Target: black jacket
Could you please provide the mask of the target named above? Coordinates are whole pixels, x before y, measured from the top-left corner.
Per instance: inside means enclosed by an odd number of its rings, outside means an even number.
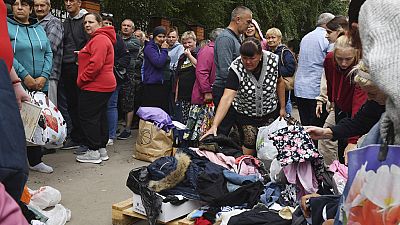
[[[75,63],[77,60],[77,54],[73,51],[78,51],[83,48],[89,39],[89,35],[85,32],[83,24],[83,13],[80,13],[77,19],[76,17],[73,18],[67,17],[63,24],[64,28],[63,49],[63,58],[62,63]]]
[[[371,128],[378,122],[382,115],[385,110],[385,105],[380,105],[376,102],[372,100],[367,100],[354,117],[355,118],[347,118],[343,119],[335,126],[331,127],[333,134],[333,138],[334,140],[338,139],[345,138],[362,135],[368,133]]]

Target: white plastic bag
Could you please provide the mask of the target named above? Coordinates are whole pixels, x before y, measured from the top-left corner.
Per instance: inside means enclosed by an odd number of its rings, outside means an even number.
[[[41,107],[42,110],[38,125],[37,125],[32,138],[29,142],[35,145],[40,145],[44,146],[49,149],[53,148],[57,148],[61,147],[67,135],[66,123],[61,113],[57,108],[48,98],[43,92],[30,92],[32,99],[32,103],[33,103]]]
[[[56,204],[55,207],[50,210],[43,210],[42,212],[45,216],[49,218],[46,222],[46,225],[63,225],[71,219],[71,211],[60,204]]]
[[[280,129],[287,127],[287,122],[283,119],[277,118],[274,122],[267,126],[260,127],[257,136],[256,148],[257,150],[257,157],[262,160],[272,160],[277,156],[278,152],[276,148],[273,144],[273,141],[269,140],[268,135]]]
[[[282,168],[278,160],[275,157],[272,162],[270,168],[270,177],[272,182],[275,182],[277,179],[277,177],[280,173],[282,169]]]
[[[52,187],[48,186],[44,186],[44,187],[39,188],[39,190],[34,191],[30,194],[32,195],[31,199],[31,203],[41,209],[45,209],[49,207],[55,206],[57,204],[61,201],[61,193],[56,189]]]

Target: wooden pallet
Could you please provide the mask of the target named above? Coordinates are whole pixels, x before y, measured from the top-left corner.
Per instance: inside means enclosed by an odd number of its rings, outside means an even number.
[[[116,203],[112,205],[112,224],[115,225],[131,225],[135,223],[140,221],[147,220],[146,216],[140,214],[133,211],[133,207],[132,198],[127,199],[127,200]],[[165,223],[160,222],[161,224],[172,225],[192,225],[195,223],[193,222],[188,220],[184,218],[182,219],[178,219]]]

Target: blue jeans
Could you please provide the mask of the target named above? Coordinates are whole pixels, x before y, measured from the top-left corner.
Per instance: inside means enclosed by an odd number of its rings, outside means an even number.
[[[290,96],[291,92],[292,91],[287,91],[289,92],[286,105],[286,112],[287,114],[291,114],[292,112],[292,105]]]
[[[109,139],[114,139],[116,138],[116,134],[118,119],[118,110],[117,106],[118,100],[118,95],[120,88],[120,86],[117,86],[115,90],[112,94],[108,102],[107,110],[107,114],[109,133]]]

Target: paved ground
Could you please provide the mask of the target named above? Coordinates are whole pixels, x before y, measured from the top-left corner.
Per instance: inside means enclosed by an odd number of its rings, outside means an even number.
[[[111,159],[98,165],[90,164],[82,164],[75,161],[75,156],[69,151],[58,150],[55,154],[45,155],[43,159],[46,164],[52,165],[55,171],[51,174],[45,174],[34,172],[30,172],[28,186],[32,189],[37,189],[41,186],[49,185],[59,190],[62,195],[62,204],[72,210],[72,218],[68,225],[88,225],[92,224],[101,225],[111,225],[111,204],[127,199],[131,196],[131,192],[125,185],[128,174],[131,169],[148,163],[136,160],[132,157],[134,145],[136,138],[136,130],[133,137],[124,141],[116,141],[114,145],[107,148]]]
[[[57,150],[56,153],[44,156],[43,161],[54,168],[53,174],[45,174],[34,172],[30,172],[28,183],[29,188],[34,189],[47,185],[58,189],[62,195],[62,199],[61,204],[72,210],[72,216],[71,221],[66,225],[111,225],[111,204],[125,200],[131,196],[131,192],[125,185],[128,174],[131,169],[148,164],[145,162],[135,160],[132,156],[137,134],[137,129],[130,139],[122,141],[116,141],[113,146],[107,148],[110,159],[98,165],[92,164],[82,164],[75,161],[75,157],[71,150]],[[295,118],[298,118],[297,110],[293,113]]]

